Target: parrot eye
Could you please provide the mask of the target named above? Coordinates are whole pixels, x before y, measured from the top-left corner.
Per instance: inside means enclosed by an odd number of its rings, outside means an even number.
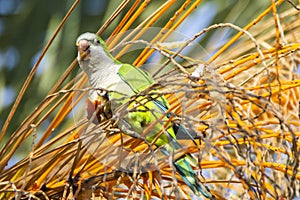
[[[96,37],[94,40],[95,45],[96,44],[100,44],[100,42]]]

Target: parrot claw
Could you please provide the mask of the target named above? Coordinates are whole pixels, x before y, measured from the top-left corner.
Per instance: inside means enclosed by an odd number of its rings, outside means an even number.
[[[103,98],[99,98],[96,100],[91,100],[89,97],[87,100],[87,112],[88,116],[87,117],[88,119],[93,121],[94,124],[97,124],[109,119],[112,117],[110,106],[111,108],[110,103],[107,99]]]

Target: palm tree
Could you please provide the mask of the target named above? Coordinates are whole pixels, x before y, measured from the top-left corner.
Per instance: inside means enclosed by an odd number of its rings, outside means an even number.
[[[100,5],[75,1],[67,4],[68,11],[63,7],[53,11],[57,15],[50,15],[45,11],[62,4],[60,0],[49,6],[38,2],[23,4],[26,26],[20,21],[10,26],[23,32],[2,33],[2,37],[15,39],[15,45],[24,47],[19,54],[20,66],[28,66],[33,55],[35,63],[23,84],[11,109],[4,109],[3,125],[0,137],[2,147],[0,153],[0,199],[22,198],[51,199],[108,199],[112,198],[149,199],[189,199],[196,198],[177,173],[171,163],[184,154],[191,153],[198,159],[198,165],[193,167],[203,184],[219,199],[292,199],[299,196],[299,146],[300,90],[299,67],[299,8],[292,1],[248,2],[234,1],[230,4],[204,1],[126,1],[111,2]],[[166,157],[144,140],[124,134],[116,125],[114,119],[97,112],[87,114],[86,109],[91,103],[86,101],[89,88],[86,77],[77,67],[75,42],[76,36],[89,29],[98,29],[97,33],[103,37],[114,55],[120,60],[148,70],[154,77],[158,95],[165,95],[171,106],[169,112],[177,114],[169,119],[175,123],[179,121],[198,134],[196,138],[178,140],[185,148],[177,151],[171,157]],[[15,88],[19,86],[21,78],[29,69],[17,67],[19,74],[11,78]],[[47,24],[47,30],[30,29],[30,25],[38,27]],[[37,16],[41,16],[40,24],[30,23]],[[46,41],[41,52],[36,44]],[[101,117],[100,123],[93,123],[95,117]],[[96,15],[103,7],[106,14]],[[10,39],[1,44],[8,48]],[[97,27],[102,19],[106,19],[101,27]],[[143,95],[148,95],[152,90],[145,90]],[[12,72],[5,70],[10,77]]]

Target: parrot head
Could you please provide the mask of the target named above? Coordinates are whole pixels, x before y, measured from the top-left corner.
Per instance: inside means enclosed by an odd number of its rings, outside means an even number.
[[[84,61],[88,61],[91,57],[94,51],[104,51],[103,47],[100,41],[102,40],[101,38],[96,35],[97,34],[87,32],[79,36],[76,41],[76,44],[78,52],[78,56],[77,58],[79,62]]]
[[[99,67],[104,67],[111,63],[115,61],[114,57],[111,55],[104,41],[97,35],[93,33],[87,32],[88,33],[84,33],[77,38],[76,43],[78,54],[77,59],[79,63],[81,68],[83,68],[86,72]]]

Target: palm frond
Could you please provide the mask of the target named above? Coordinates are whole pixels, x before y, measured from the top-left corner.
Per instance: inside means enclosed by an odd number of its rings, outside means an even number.
[[[108,199],[113,198],[178,199],[193,199],[193,194],[173,168],[172,162],[187,153],[197,156],[198,162],[194,168],[204,185],[219,199],[292,199],[299,196],[299,182],[300,178],[299,165],[300,88],[299,69],[300,30],[299,11],[292,1],[271,1],[266,9],[243,27],[228,22],[216,23],[203,29],[187,39],[172,42],[168,41],[180,25],[199,7],[206,2],[196,1],[168,1],[164,2],[144,1],[131,2],[123,0],[99,30],[97,34],[105,34],[112,22],[123,16],[106,41],[110,49],[118,48],[116,55],[121,60],[131,60],[134,65],[139,66],[147,65],[152,56],[156,56],[154,73],[155,83],[131,100],[136,101],[142,96],[165,95],[170,105],[168,122],[180,123],[197,133],[197,137],[178,140],[185,148],[177,151],[170,157],[163,156],[153,143],[148,143],[143,137],[123,133],[116,124],[117,117],[103,119],[98,125],[92,122],[98,116],[96,111],[89,120],[85,114],[85,103],[86,95],[90,89],[83,73],[78,73],[75,78],[77,62],[75,58],[44,98],[9,137],[7,130],[26,90],[42,60],[58,33],[59,34],[78,5],[79,1],[75,1],[47,44],[24,84],[1,132],[0,139],[9,138],[0,150],[0,199],[20,198],[53,199],[75,198],[80,199],[95,198]],[[31,148],[27,156],[11,166],[6,166],[28,140]],[[229,35],[224,43],[217,42],[214,33],[229,29]],[[201,47],[207,51],[204,56],[192,45],[199,46],[199,37],[205,38],[205,43]],[[150,37],[144,38],[148,31],[157,32]],[[48,120],[52,121],[44,129],[42,124]],[[191,74],[197,70],[201,73],[196,77]],[[136,47],[139,53],[129,54]],[[119,114],[127,112],[124,108]],[[153,31],[155,26],[162,27]],[[78,116],[72,117],[72,112]],[[159,124],[163,119],[157,119]]]

